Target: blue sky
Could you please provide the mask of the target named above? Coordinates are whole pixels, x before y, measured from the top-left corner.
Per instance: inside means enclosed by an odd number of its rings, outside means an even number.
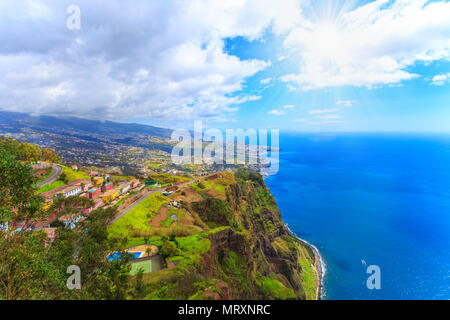
[[[415,132],[423,132],[450,131],[450,80],[437,84],[431,80],[437,75],[450,74],[450,62],[447,57],[430,62],[419,60],[406,68],[411,74],[418,74],[417,78],[398,82],[392,85],[381,84],[377,87],[355,86],[347,85],[309,90],[291,90],[282,82],[275,80],[297,67],[297,56],[292,56],[280,61],[276,58],[285,54],[280,39],[276,38],[268,32],[260,41],[248,41],[241,37],[227,40],[227,51],[243,59],[271,59],[272,65],[247,81],[246,93],[262,96],[260,100],[245,103],[241,105],[237,114],[238,125],[243,123],[250,127],[273,127],[291,131],[379,131],[394,132],[398,131]],[[324,114],[337,116],[330,119],[318,119],[317,117]],[[353,2],[354,7],[363,6],[371,1]],[[274,79],[269,87],[261,83],[265,79]],[[339,15],[339,5],[335,5],[333,12]],[[326,113],[313,113],[318,110],[331,111]],[[340,3],[345,6],[345,0]],[[326,1],[321,2],[326,5]]]
[[[450,2],[446,0],[377,0],[369,1],[347,0],[204,0],[100,1],[78,0],[74,12],[72,0],[0,1],[0,110],[128,122],[136,122],[172,128],[192,128],[195,120],[202,120],[205,127],[224,128],[279,128],[291,131],[450,131]]]

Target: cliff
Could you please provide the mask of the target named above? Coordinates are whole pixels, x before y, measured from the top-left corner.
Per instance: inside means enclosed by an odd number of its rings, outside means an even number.
[[[241,299],[245,300],[266,299],[317,299],[320,284],[317,258],[313,249],[293,236],[283,222],[275,200],[259,174],[241,170],[234,174],[222,175],[208,179],[194,187],[201,196],[192,201],[188,201],[185,196],[183,203],[187,211],[195,220],[197,225],[203,227],[203,231],[190,237],[174,239],[179,251],[167,259],[168,269],[144,275],[150,292],[147,298],[196,299]]]

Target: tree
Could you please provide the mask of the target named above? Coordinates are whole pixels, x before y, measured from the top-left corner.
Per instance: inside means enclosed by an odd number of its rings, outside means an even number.
[[[64,181],[62,182],[67,183],[68,181],[66,173],[64,171],[62,172],[61,173],[59,177],[59,180]]]
[[[115,214],[114,209],[98,210],[93,212],[73,230],[58,225],[55,239],[51,244],[45,231],[34,231],[37,222],[48,219],[48,215],[42,211],[42,198],[35,194],[30,166],[20,162],[7,146],[0,141],[0,299],[125,299],[128,288],[130,266],[128,257],[115,261],[109,262],[107,256],[112,252],[119,252],[124,243],[119,239],[109,239],[107,229],[108,223]],[[66,199],[57,199],[53,209],[59,214],[74,213],[91,204],[89,199],[74,197]],[[80,266],[82,274],[82,290],[69,290],[66,286],[67,268],[72,265]]]
[[[21,154],[21,143],[18,141],[11,138],[6,138],[2,135],[0,138],[0,148],[4,149],[5,150],[10,154],[16,157],[16,158],[20,158]]]
[[[37,161],[41,159],[41,151],[40,147],[36,145],[32,145],[27,143],[23,143],[22,145],[21,152],[21,160],[26,161]]]
[[[167,238],[163,238],[163,244],[160,250],[160,254],[165,257],[171,257],[179,255],[179,250],[173,242],[168,240]]]
[[[132,284],[131,296],[135,299],[143,299],[145,296],[146,289],[146,285],[144,284],[143,279],[144,269],[140,268],[134,278]]]
[[[0,147],[7,151],[18,159],[24,161],[39,161],[43,155],[41,148],[37,145],[33,145],[28,143],[23,143],[19,141],[15,140],[10,137],[6,138],[2,136],[0,139]]]
[[[0,224],[20,220],[28,220],[43,217],[42,210],[42,198],[36,195],[33,187],[34,179],[30,165],[20,163],[13,154],[12,154],[5,148],[0,145]]]
[[[42,160],[47,161],[53,163],[60,163],[61,161],[61,159],[53,149],[48,148],[44,148],[42,151]]]
[[[88,198],[76,196],[72,196],[65,198],[61,196],[56,198],[53,203],[49,211],[50,212],[56,213],[60,215],[79,214],[82,210],[90,208],[94,205],[94,201]]]

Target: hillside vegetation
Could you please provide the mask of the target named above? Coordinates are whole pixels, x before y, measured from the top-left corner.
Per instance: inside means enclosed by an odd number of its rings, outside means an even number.
[[[241,170],[236,173],[222,173],[201,180],[179,189],[167,198],[157,194],[146,203],[138,206],[115,223],[109,229],[110,236],[127,236],[127,245],[156,244],[165,259],[165,269],[142,275],[144,292],[141,298],[152,299],[317,299],[319,281],[314,252],[289,233],[283,222],[275,200],[266,187],[263,179],[259,174]],[[171,200],[182,204],[182,208],[177,210],[168,207]],[[172,214],[179,214],[176,220],[167,220]]]

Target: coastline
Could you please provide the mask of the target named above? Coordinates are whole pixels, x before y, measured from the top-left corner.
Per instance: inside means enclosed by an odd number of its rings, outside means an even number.
[[[326,268],[324,260],[317,247],[305,240],[296,235],[290,228],[288,224],[285,221],[284,223],[290,234],[305,245],[311,248],[313,251],[315,255],[315,267],[318,277],[319,277],[318,282],[319,284],[317,289],[316,300],[322,300],[324,296],[324,280],[326,272]]]
[[[316,300],[322,300],[324,296],[325,291],[324,290],[324,281],[326,273],[326,265],[324,260],[317,247],[305,240],[296,235],[290,228],[288,224],[283,220],[283,222],[287,229],[290,234],[305,245],[311,248],[315,255],[315,267],[317,274],[319,278],[318,281],[318,285],[316,297]],[[262,174],[264,181],[271,175],[268,174],[265,175],[263,171]]]

